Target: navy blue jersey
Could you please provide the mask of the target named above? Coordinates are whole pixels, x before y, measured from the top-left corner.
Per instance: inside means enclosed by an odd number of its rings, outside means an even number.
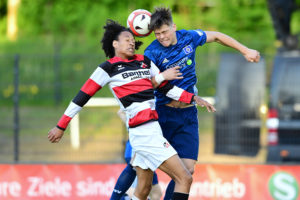
[[[177,43],[174,45],[167,47],[162,46],[156,39],[147,47],[145,51],[145,55],[162,71],[176,66],[180,66],[182,68],[180,70],[183,75],[184,79],[175,80],[171,81],[170,80],[171,84],[175,85],[187,91],[192,93],[197,94],[197,90],[195,86],[197,81],[196,77],[195,66],[195,56],[196,48],[205,44],[206,40],[206,35],[203,30],[197,29],[199,30],[182,30],[176,31]],[[169,103],[172,99],[168,98],[162,93],[158,91],[155,91],[156,99],[156,104],[160,105]]]

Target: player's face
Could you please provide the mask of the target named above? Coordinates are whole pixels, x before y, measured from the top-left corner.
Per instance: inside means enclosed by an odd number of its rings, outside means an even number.
[[[130,32],[126,31],[122,31],[118,37],[118,40],[114,40],[113,42],[113,46],[115,50],[115,55],[122,58],[123,59],[128,59],[132,57],[135,53],[135,40],[133,36]]]
[[[175,45],[177,43],[176,32],[176,25],[174,24],[170,25],[164,24],[159,28],[154,30],[154,32],[155,36],[162,46],[163,45],[165,47],[172,46],[170,45]]]

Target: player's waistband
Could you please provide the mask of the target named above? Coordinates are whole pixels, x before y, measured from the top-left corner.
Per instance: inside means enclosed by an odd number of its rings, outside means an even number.
[[[170,107],[175,108],[185,108],[194,106],[193,104],[189,104],[182,102],[174,100],[173,100],[167,104],[164,105]]]

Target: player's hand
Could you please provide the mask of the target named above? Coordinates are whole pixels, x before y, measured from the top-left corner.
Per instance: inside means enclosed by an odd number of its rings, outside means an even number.
[[[165,80],[169,80],[182,79],[183,77],[181,72],[180,71],[180,66],[176,66],[172,68],[170,68],[168,69],[163,72],[162,73],[163,76]]]
[[[48,138],[50,142],[54,143],[58,143],[62,137],[64,133],[64,131],[56,127],[52,128],[48,133]]]
[[[202,107],[206,107],[209,113],[210,112],[216,112],[216,110],[214,106],[209,103],[205,100],[198,96],[194,96],[194,100],[196,103],[198,105]]]
[[[259,62],[260,58],[260,54],[257,50],[251,49],[247,49],[247,51],[243,54],[245,58],[248,62]]]

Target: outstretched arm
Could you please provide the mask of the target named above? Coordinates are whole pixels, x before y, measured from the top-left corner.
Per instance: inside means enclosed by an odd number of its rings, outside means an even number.
[[[240,43],[238,41],[227,35],[219,32],[209,31],[205,31],[207,37],[206,42],[208,43],[213,42],[217,42],[225,46],[227,46],[233,48],[237,50],[244,56],[247,61],[252,62],[259,62],[260,58],[260,54],[257,50],[251,49]]]
[[[105,85],[109,78],[109,77],[103,69],[99,67],[97,67],[97,68],[91,76],[85,83],[80,90],[73,100],[72,100],[64,113],[58,122],[57,125],[48,132],[48,138],[50,142],[55,143],[59,142],[63,135],[65,130],[73,117],[77,114],[93,95]]]

